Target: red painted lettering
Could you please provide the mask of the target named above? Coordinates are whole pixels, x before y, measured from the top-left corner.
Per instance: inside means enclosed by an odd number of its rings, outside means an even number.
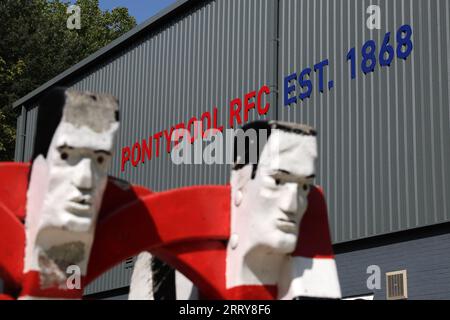
[[[170,130],[170,135],[169,132],[166,130],[164,130],[164,135],[166,139],[166,152],[169,153],[171,152],[171,137],[173,132],[175,128],[173,126]]]
[[[141,156],[141,147],[138,141],[133,145],[131,155],[132,155],[131,164],[135,167],[137,166],[140,160]],[[137,154],[136,156],[136,152],[137,150]]]
[[[121,160],[122,158],[121,165],[121,172],[124,172],[125,168],[125,164],[130,161],[130,152],[131,152],[129,147],[127,146],[122,148],[122,153]]]
[[[242,122],[241,118],[240,113],[242,106],[242,104],[241,99],[237,98],[237,99],[232,100],[230,104],[229,123],[230,127],[233,128],[234,126],[234,119],[236,119],[238,124],[241,124]],[[237,106],[237,109],[234,108],[234,106]]]
[[[262,86],[258,93],[257,104],[257,108],[259,115],[263,115],[267,113],[268,112],[270,108],[270,104],[268,103],[266,104],[264,108],[262,108],[262,95],[265,94],[270,94],[270,88],[267,86]]]
[[[161,132],[159,132],[155,134],[154,137],[156,143],[155,146],[155,154],[156,158],[159,158],[160,152],[160,139],[163,135],[163,133]]]
[[[245,95],[244,100],[244,121],[247,122],[249,117],[248,118],[248,113],[250,110],[255,108],[255,102],[250,102],[250,100],[255,98],[256,95],[256,91],[252,91]]]
[[[218,127],[218,111],[217,107],[214,107],[213,118],[213,128],[219,130],[221,132],[223,132],[223,126]]]
[[[147,140],[145,139],[143,139],[141,144],[142,144],[141,160],[142,164],[144,164],[146,160],[146,158],[150,161],[152,158],[152,139],[150,136],[149,140],[149,144],[147,144]]]

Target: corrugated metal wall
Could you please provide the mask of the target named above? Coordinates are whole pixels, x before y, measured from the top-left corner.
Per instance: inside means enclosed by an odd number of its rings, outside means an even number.
[[[450,219],[450,139],[449,92],[450,44],[449,35],[450,25],[449,1],[441,0],[424,1],[352,0],[339,1],[317,0],[284,0],[280,11],[281,35],[281,62],[283,75],[289,75],[328,58],[330,63],[324,79],[334,79],[335,87],[329,92],[320,93],[315,90],[310,99],[285,108],[280,98],[280,117],[285,120],[308,123],[319,130],[320,158],[318,182],[324,186],[331,217],[331,229],[336,242],[344,241],[446,221]],[[391,32],[391,43],[393,47],[397,29],[404,24],[412,25],[414,49],[407,61],[394,59],[390,67],[376,67],[375,72],[365,75],[358,72],[356,80],[350,80],[349,65],[346,60],[347,51],[354,46],[358,53],[366,40],[374,39],[379,49],[386,32]],[[382,18],[381,30],[369,30],[366,26],[366,8],[372,4],[380,5]]]
[[[85,295],[89,295],[114,289],[123,288],[129,286],[131,279],[133,268],[129,266],[124,262],[122,262],[107,272],[103,274],[85,288],[84,293]]]
[[[228,124],[228,106],[231,100],[259,87],[265,84],[269,85],[276,83],[273,63],[275,44],[270,42],[275,33],[273,1],[248,0],[244,1],[234,0],[232,1],[212,1],[174,21],[158,32],[152,33],[118,57],[101,66],[73,86],[77,89],[109,92],[119,97],[121,105],[121,129],[117,146],[131,146],[137,142],[165,129],[169,129],[182,121],[186,123],[193,116],[200,117],[204,111],[212,111],[216,105],[219,110],[219,123]],[[227,181],[229,168],[225,166],[173,165],[167,152],[162,152],[162,156],[135,168],[128,164],[124,173],[120,172],[120,148],[113,162],[113,174],[156,190],[163,190],[192,184],[223,183]]]
[[[21,113],[17,119],[16,135],[15,148],[15,155],[14,157],[15,161],[20,161],[23,157],[24,146],[25,138],[25,134],[26,116],[27,112],[25,108],[23,107],[22,106]]]
[[[24,152],[23,151],[25,161],[27,161],[31,160],[33,149],[34,140],[35,134],[35,128],[37,120],[37,108],[33,108],[29,110],[28,111],[26,117],[25,135]]]
[[[161,156],[135,168],[128,165],[124,173],[120,172],[120,149],[179,123],[217,107],[219,111],[219,122],[227,127],[228,121],[227,111],[231,100],[265,84],[273,87],[278,80],[279,94],[278,115],[275,106],[275,93],[269,98],[272,108],[269,117],[315,125],[319,132],[320,157],[317,182],[324,187],[328,202],[332,235],[335,243],[449,220],[450,170],[445,164],[450,162],[449,80],[450,18],[449,1],[441,0],[335,0],[217,0],[203,3],[160,29],[151,31],[143,39],[94,68],[70,85],[77,89],[111,93],[119,97],[121,104],[121,127],[112,174],[158,191],[193,184],[224,183],[228,180],[229,166],[173,165],[165,151]],[[390,67],[378,68],[373,73],[350,80],[346,52],[353,46],[359,49],[366,40],[373,39],[380,45],[386,32],[390,30],[392,41],[398,28],[405,23],[412,25],[414,46],[413,54],[405,61],[394,60]],[[331,61],[324,78],[334,80],[335,88],[321,95],[315,91],[309,100],[283,108],[283,80],[285,76],[311,66],[326,58]],[[120,264],[115,273],[103,277],[102,284],[95,284],[88,292],[120,287],[130,276]],[[366,8],[371,4],[380,4],[382,17],[381,30],[369,31],[366,27]],[[30,159],[36,109],[29,108],[26,120],[25,161]],[[17,151],[16,160],[23,160]],[[277,35],[280,47],[277,53]]]

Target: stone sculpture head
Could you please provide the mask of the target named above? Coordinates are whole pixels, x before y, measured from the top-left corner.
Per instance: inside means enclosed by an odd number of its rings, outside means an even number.
[[[116,99],[109,95],[104,95],[60,89],[56,89],[40,102],[33,164],[27,200],[27,241],[25,270],[35,270],[41,272],[41,282],[44,287],[57,283],[61,283],[65,278],[64,274],[68,266],[75,265],[80,267],[81,272],[85,275],[97,219],[108,178],[108,171],[112,156],[115,136],[118,129],[118,104]]]
[[[248,138],[244,148],[240,150],[237,146],[239,142],[235,142],[235,162],[231,177],[232,199],[231,226],[231,236],[228,248],[229,260],[241,259],[245,267],[240,271],[236,271],[241,267],[227,263],[229,268],[227,280],[228,286],[232,286],[234,282],[255,284],[266,283],[276,283],[277,269],[273,265],[293,252],[297,245],[300,221],[307,208],[307,197],[313,180],[315,176],[315,162],[317,155],[316,132],[308,126],[275,121],[265,122],[261,121],[248,124],[242,128]]]

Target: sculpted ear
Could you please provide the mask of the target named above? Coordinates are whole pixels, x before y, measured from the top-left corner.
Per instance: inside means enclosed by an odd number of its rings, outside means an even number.
[[[230,181],[233,190],[242,190],[245,186],[251,179],[252,173],[252,167],[251,165],[247,165],[238,170],[232,170]]]

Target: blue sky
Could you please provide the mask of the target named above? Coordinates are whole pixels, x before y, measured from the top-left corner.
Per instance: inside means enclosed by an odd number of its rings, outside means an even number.
[[[100,6],[103,10],[110,10],[116,7],[125,7],[129,9],[130,14],[136,18],[138,24],[143,22],[163,9],[173,4],[177,0],[99,0]]]
[[[128,8],[130,15],[134,16],[138,24],[143,22],[163,9],[167,7],[176,2],[176,0],[99,0],[100,7],[104,10],[110,10],[116,7],[124,7]],[[77,0],[70,0],[71,3],[75,3]]]

